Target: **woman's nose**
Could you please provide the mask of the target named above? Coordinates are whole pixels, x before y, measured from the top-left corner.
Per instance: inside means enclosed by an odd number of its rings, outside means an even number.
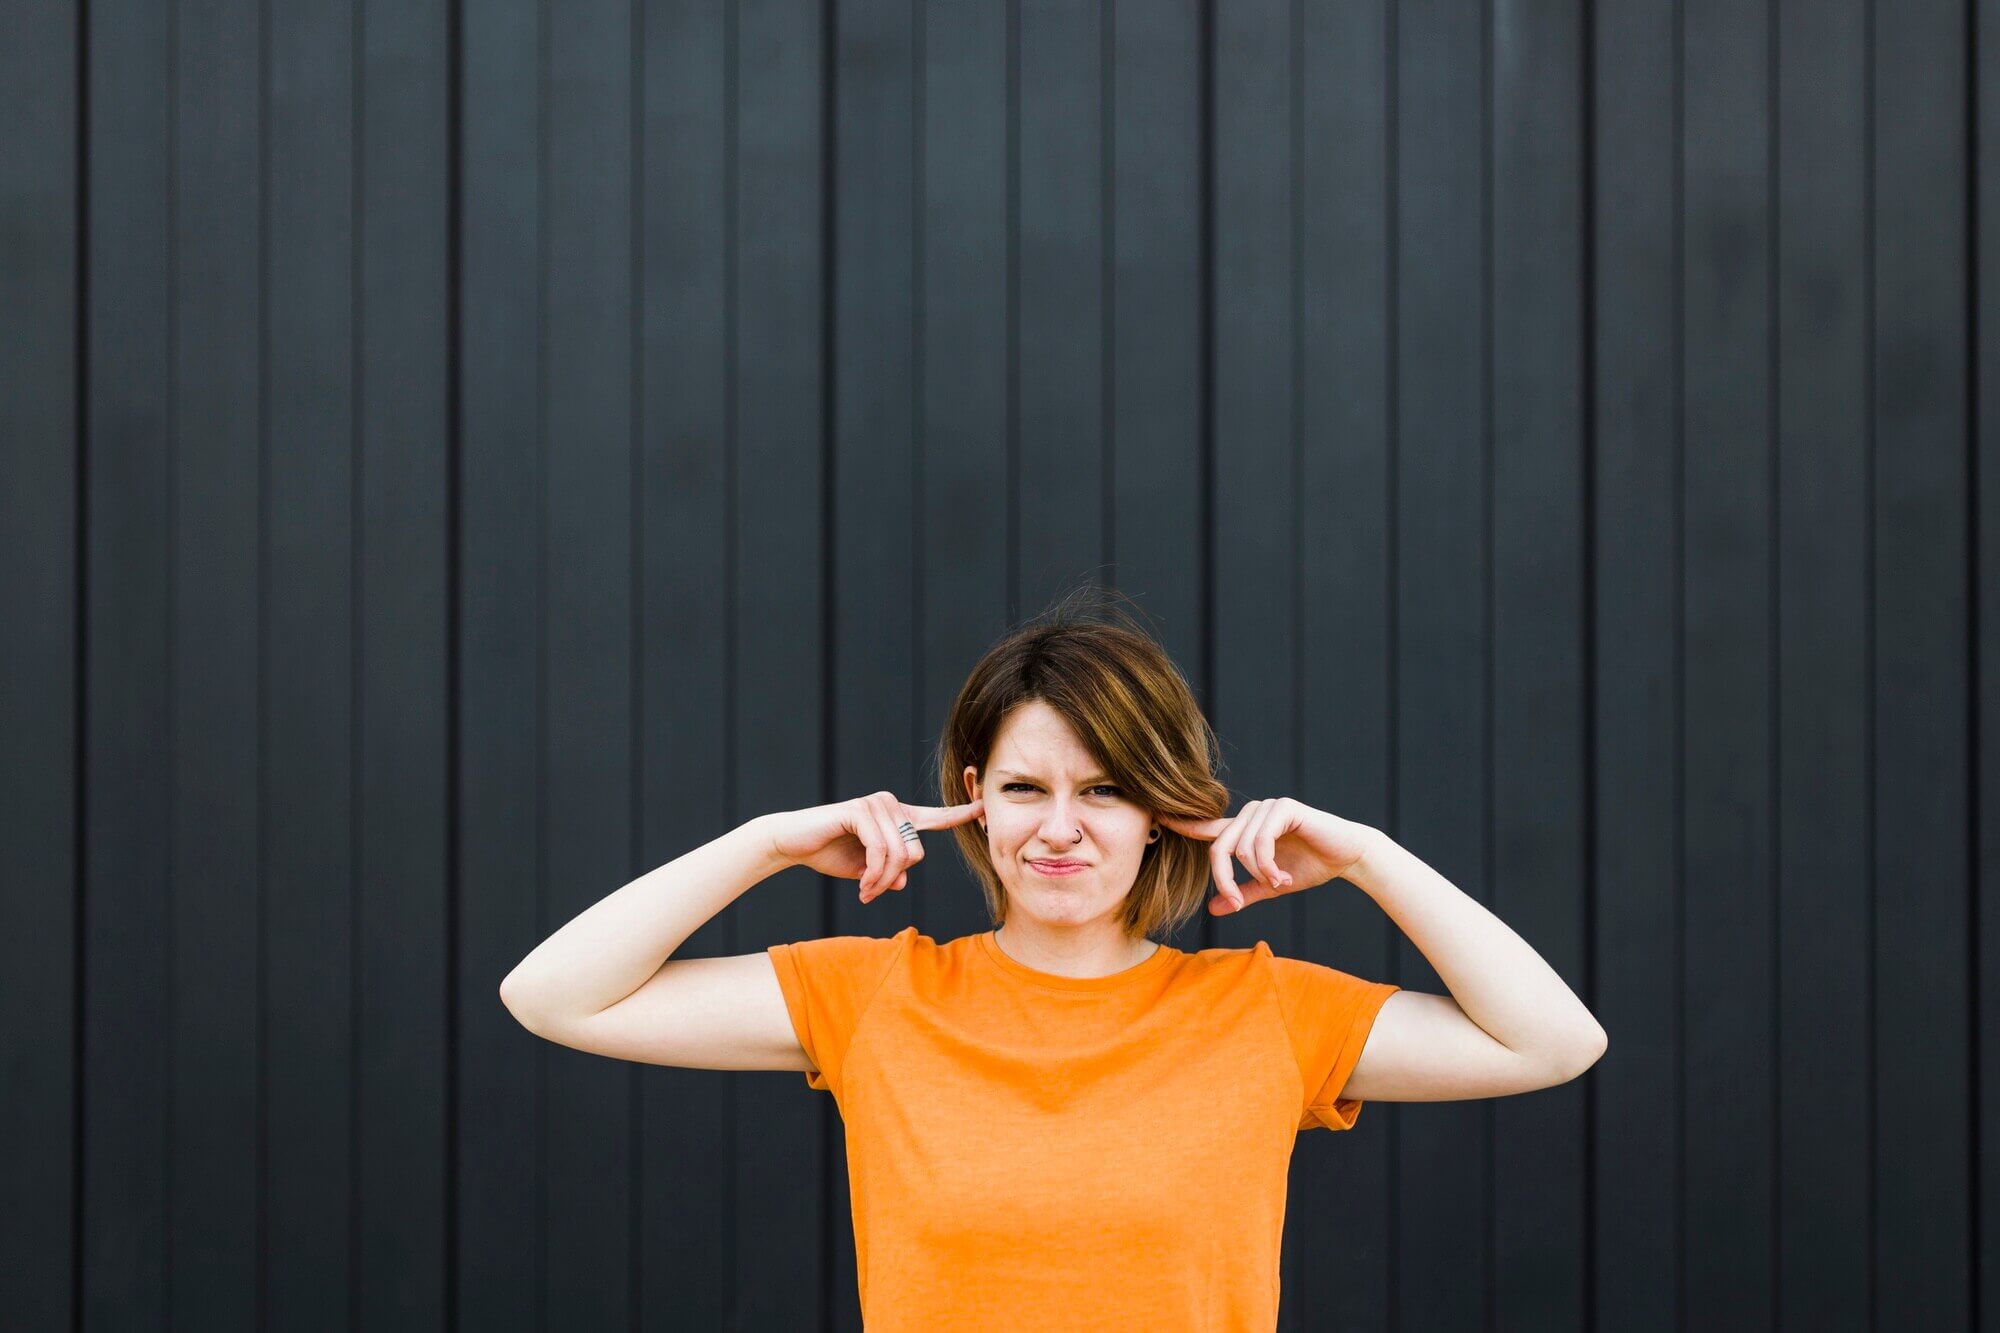
[[[1043,838],[1053,846],[1068,847],[1076,843],[1081,821],[1074,813],[1066,800],[1059,798],[1052,802],[1040,831]]]

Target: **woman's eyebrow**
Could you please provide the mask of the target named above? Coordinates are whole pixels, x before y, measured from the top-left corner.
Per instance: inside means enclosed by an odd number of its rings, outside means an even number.
[[[1039,782],[1041,780],[1033,775],[1002,769],[1004,770],[995,770],[996,777],[1022,779]],[[1079,780],[1086,783],[1110,781],[1108,775],[1100,773]]]

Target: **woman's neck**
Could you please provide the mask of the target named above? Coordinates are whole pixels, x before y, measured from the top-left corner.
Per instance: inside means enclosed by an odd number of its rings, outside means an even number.
[[[1142,962],[1161,947],[1157,942],[1120,931],[1112,934],[1101,931],[1086,932],[1076,928],[1037,928],[1019,921],[994,929],[993,942],[1011,958],[1030,968],[1056,975],[1079,978],[1092,978],[1116,974]]]

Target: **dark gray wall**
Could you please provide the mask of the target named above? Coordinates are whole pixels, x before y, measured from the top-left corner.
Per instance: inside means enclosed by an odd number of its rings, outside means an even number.
[[[2000,914],[1978,906],[2000,858],[1982,758],[1996,749],[1995,433],[1977,408],[2000,369],[1979,313],[1995,307],[2000,125],[1976,75],[2000,66],[2000,6],[1640,0],[1450,3],[822,4],[82,0],[10,7],[0,54],[1,861],[5,871],[0,1322],[12,1327],[797,1328],[858,1322],[838,1117],[798,1076],[640,1068],[539,1043],[498,1005],[497,981],[542,936],[621,883],[756,813],[889,787],[928,802],[928,747],[963,672],[990,639],[1080,578],[1116,583],[1150,610],[1222,732],[1238,798],[1285,793],[1387,829],[1514,926],[1579,990],[1613,1036],[1608,1056],[1579,1082],[1503,1101],[1372,1106],[1352,1135],[1304,1137],[1294,1161],[1283,1292],[1291,1328],[1992,1328],[1998,1168],[1987,1152]],[[940,856],[903,893],[859,909],[846,886],[787,871],[696,933],[691,954],[915,923],[940,940],[985,927],[968,880]],[[1434,991],[1439,979],[1370,901],[1343,883],[1188,932],[1180,947],[1253,943]]]

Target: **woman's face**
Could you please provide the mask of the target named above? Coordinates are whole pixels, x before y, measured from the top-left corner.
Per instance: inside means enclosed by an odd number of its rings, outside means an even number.
[[[1060,714],[1039,699],[1017,707],[1003,723],[987,761],[984,783],[972,765],[963,770],[969,800],[983,796],[989,854],[1008,895],[1010,916],[1018,911],[1052,925],[1074,926],[1118,916],[1138,871],[1152,825],[1151,813],[1130,800],[1122,789],[1111,783]],[[1076,867],[1066,872],[1046,862],[1069,862]]]

